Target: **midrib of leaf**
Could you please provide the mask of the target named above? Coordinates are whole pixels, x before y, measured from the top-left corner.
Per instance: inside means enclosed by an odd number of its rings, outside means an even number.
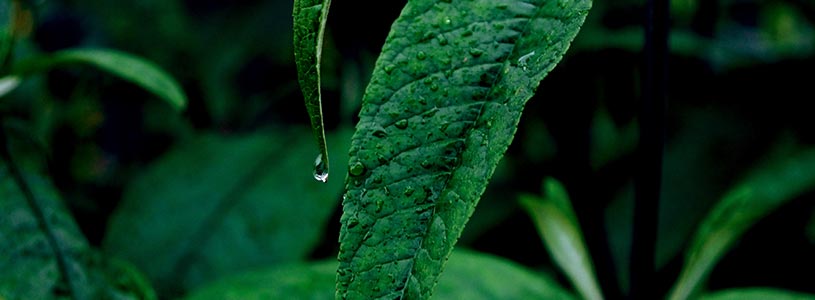
[[[329,160],[325,136],[321,99],[321,74],[320,70],[321,56],[327,16],[331,0],[295,0],[293,9],[294,35],[294,47],[295,61],[298,72],[298,78],[304,98],[312,129],[319,151],[319,162],[315,166],[315,180],[326,181],[329,170]],[[317,10],[316,15],[313,10]]]
[[[339,258],[341,263],[338,273],[338,298],[375,297],[396,296],[407,299],[428,297],[443,264],[471,213],[493,170],[512,138],[524,103],[531,96],[536,85],[554,66],[575,34],[589,6],[587,1],[575,4],[565,3],[570,12],[553,11],[570,17],[546,14],[558,4],[547,0],[534,4],[507,1],[496,5],[533,6],[534,11],[523,18],[513,17],[493,21],[491,14],[479,15],[486,20],[472,20],[445,30],[427,32],[415,47],[412,43],[420,29],[411,32],[406,26],[426,26],[427,13],[438,7],[432,1],[411,1],[394,25],[365,96],[361,118],[351,151],[351,165],[367,166],[358,175],[352,167],[348,178]],[[487,40],[482,32],[461,35],[484,39],[468,46],[447,49],[464,53],[465,57],[435,52],[425,44],[440,45],[438,36],[476,29],[479,24],[495,27],[496,34],[488,37],[512,40],[509,49],[497,50],[503,44],[497,39]],[[557,19],[565,29],[550,36],[556,43],[526,45],[535,24],[544,19]],[[434,96],[431,92],[417,93],[415,85],[423,81],[434,92],[442,93],[442,89],[456,89],[452,102],[469,96],[477,100],[451,104],[445,99],[433,99],[434,105],[423,104],[415,97]],[[446,137],[423,143],[419,141],[427,131],[418,130],[413,123],[426,121],[444,127],[441,133]],[[517,78],[520,67],[511,63],[532,47],[545,58],[529,62],[529,73]],[[449,11],[456,14],[484,13],[484,6],[495,5],[488,1],[470,1]],[[450,68],[432,68],[445,63],[427,65],[406,63],[398,67],[398,59],[418,55],[406,60],[438,60],[435,55],[449,55]],[[387,84],[388,76],[398,76],[397,68],[411,68],[422,75],[409,77],[400,84]],[[424,158],[431,160],[443,156],[441,160],[429,163],[429,168],[437,172],[410,174]],[[520,29],[510,34],[496,27],[526,19]],[[377,243],[395,243],[377,251],[363,243],[372,238],[381,240]],[[464,125],[454,137],[448,137],[444,130],[459,123]],[[386,106],[394,100],[407,111],[419,107],[418,111],[403,113]],[[392,169],[390,164],[404,158],[412,167]],[[498,115],[485,115],[487,104],[497,102]],[[393,283],[365,282],[389,276],[400,276]],[[376,230],[372,229],[381,221],[390,223],[400,215],[403,219]],[[487,89],[482,95],[467,95],[467,89]],[[471,69],[476,70],[470,75],[481,76],[475,81],[464,73]],[[402,99],[399,94],[407,90],[414,98]],[[386,235],[383,239],[401,239],[401,241],[383,241],[375,235]],[[435,115],[444,115],[444,120],[432,122]],[[444,85],[437,85],[438,75],[443,75]],[[373,215],[368,207],[372,204],[377,207]],[[398,150],[401,141],[410,146]],[[454,84],[449,81],[464,79],[464,83]],[[415,152],[428,152],[411,159]],[[451,37],[446,43],[461,42]],[[422,179],[436,180],[423,185]],[[472,111],[456,112],[476,106]],[[380,274],[366,277],[369,272]],[[392,128],[403,122],[402,128]],[[406,187],[416,181],[421,184]],[[381,87],[377,80],[386,81]],[[400,258],[400,251],[408,253]],[[460,62],[451,60],[463,57]],[[488,80],[482,84],[484,75]],[[455,155],[440,155],[451,152]],[[520,10],[525,7],[511,7]]]
[[[56,259],[58,268],[61,275],[67,285],[73,299],[89,299],[89,295],[84,295],[76,285],[68,267],[68,255],[66,254],[55,236],[54,231],[47,219],[43,210],[25,179],[23,175],[13,158],[7,144],[7,137],[5,133],[4,128],[0,128],[0,157],[5,163],[7,169],[13,180],[22,193],[28,205],[36,219],[39,229],[44,233],[49,246],[53,252]],[[0,118],[0,124],[2,124],[2,118]]]

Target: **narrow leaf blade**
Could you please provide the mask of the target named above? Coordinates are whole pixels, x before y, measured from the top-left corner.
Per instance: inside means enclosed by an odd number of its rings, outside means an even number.
[[[539,83],[561,58],[578,31],[591,5],[589,0],[567,1],[440,1],[418,0],[408,3],[392,27],[364,96],[359,122],[352,143],[341,227],[337,298],[386,298],[423,299],[430,296],[446,259],[460,235],[498,162],[513,138],[523,106],[533,94]]]
[[[569,279],[584,299],[603,299],[583,236],[565,188],[556,179],[548,178],[544,183],[544,198],[527,195],[521,196],[521,203],[532,218],[542,238],[547,249],[557,264],[566,274]]]
[[[762,218],[802,193],[815,188],[815,149],[806,149],[790,155],[779,155],[760,168],[755,169],[747,178],[728,192],[703,220],[690,245],[680,277],[672,289],[669,299],[687,299],[694,295],[706,279],[709,273],[722,257],[746,231]]]
[[[106,49],[71,49],[56,52],[47,56],[43,56],[26,59],[15,65],[14,73],[21,75],[29,75],[33,73],[40,72],[62,65],[85,64],[93,66],[139,86],[163,99],[176,109],[181,110],[185,108],[187,101],[185,94],[176,80],[155,64],[137,56],[118,51]]]
[[[326,182],[329,172],[328,153],[326,144],[321,99],[321,88],[320,67],[323,39],[327,17],[331,0],[295,0],[293,9],[294,47],[295,61],[298,72],[298,78],[304,98],[313,133],[319,149],[319,155],[315,163],[314,175],[316,180]]]

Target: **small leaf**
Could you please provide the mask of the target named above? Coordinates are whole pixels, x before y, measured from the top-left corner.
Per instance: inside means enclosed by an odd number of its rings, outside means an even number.
[[[713,267],[744,233],[760,219],[804,192],[815,188],[815,149],[808,149],[789,155],[779,155],[760,168],[754,170],[751,175],[729,191],[712,210],[702,222],[692,241],[685,258],[685,263],[679,278],[672,290],[669,299],[687,299],[693,295],[705,281]]]
[[[314,176],[316,180],[326,182],[329,172],[328,153],[326,144],[321,99],[320,67],[323,39],[327,17],[331,0],[294,0],[293,18],[294,24],[294,48],[295,60],[298,71],[298,77],[313,131],[320,152],[314,167]]]
[[[178,83],[163,70],[154,64],[141,58],[119,51],[103,49],[71,49],[57,52],[46,56],[42,56],[26,59],[15,65],[13,73],[25,76],[38,72],[42,72],[58,66],[76,64],[88,64],[131,82],[147,90],[171,104],[175,108],[181,110],[186,106],[187,99]]]
[[[385,298],[424,299],[430,296],[447,258],[472,213],[494,170],[513,138],[524,104],[533,95],[538,84],[559,61],[578,31],[591,5],[589,0],[547,0],[523,1],[505,0],[441,1],[418,0],[409,1],[392,27],[365,93],[356,132],[353,136],[343,209],[337,298]]]
[[[731,289],[708,294],[702,296],[700,300],[815,300],[815,295],[771,288],[753,287],[755,288],[745,288]]]
[[[583,236],[565,188],[556,180],[548,177],[544,183],[544,198],[527,195],[521,196],[521,203],[533,219],[546,247],[559,267],[564,271],[569,279],[584,299],[603,299]]]
[[[104,242],[105,250],[129,260],[144,270],[153,281],[162,296],[175,296],[206,281],[250,268],[300,260],[306,257],[321,237],[325,223],[338,202],[341,189],[341,182],[322,187],[298,166],[313,159],[307,149],[313,146],[306,131],[262,132],[240,136],[225,136],[205,134],[183,142],[153,164],[126,187],[122,202],[112,216]],[[333,135],[338,140],[348,140],[349,130]],[[348,146],[347,142],[337,146]]]
[[[0,163],[0,210],[4,215],[0,220],[0,299],[61,299],[67,296],[77,299],[156,299],[156,295],[140,273],[124,262],[107,259],[90,247],[49,182],[41,177],[31,174],[25,175],[25,183],[30,189],[31,200],[11,176],[5,164]]]
[[[575,299],[572,295],[558,285],[555,280],[544,275],[532,272],[512,262],[485,254],[462,250],[456,250],[451,257],[434,298],[441,299],[465,299],[472,300],[505,299],[509,300],[542,299]],[[223,299],[334,299],[334,281],[336,274],[337,261],[333,260],[306,264],[297,264],[236,275],[218,281],[193,292],[186,299],[190,300]]]

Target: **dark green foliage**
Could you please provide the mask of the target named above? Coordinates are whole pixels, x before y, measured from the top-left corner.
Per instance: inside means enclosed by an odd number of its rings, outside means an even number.
[[[352,143],[343,209],[337,299],[388,298],[424,299],[430,296],[447,258],[475,207],[493,171],[512,140],[525,103],[533,94],[539,82],[558,62],[577,33],[591,5],[589,1],[484,1],[410,1],[394,24],[377,62],[372,79],[365,93],[359,121]]]
[[[441,299],[464,299],[477,300],[502,299],[513,300],[536,299],[555,299],[568,300],[576,298],[561,287],[551,278],[528,270],[516,264],[494,256],[465,250],[455,250],[452,255],[435,293],[434,298]],[[190,295],[187,299],[191,300],[220,299],[278,299],[284,298],[305,299],[334,299],[334,284],[337,262],[332,260],[307,264],[294,264],[273,269],[251,272],[229,277],[209,285]]]
[[[24,184],[31,190],[31,200],[10,174],[5,164],[0,163],[0,210],[4,214],[0,221],[0,283],[0,299],[55,299],[66,297],[77,299],[156,299],[156,295],[141,274],[126,263],[109,259],[90,247],[56,192],[49,182],[41,176],[26,173]]]
[[[202,134],[182,143],[147,169],[128,186],[122,203],[112,217],[104,244],[107,251],[133,262],[145,272],[162,292],[176,294],[210,280],[257,266],[301,260],[318,242],[327,218],[339,199],[339,182],[326,186],[309,179],[308,170],[302,166],[312,160],[308,136],[303,130],[293,135],[282,132],[266,131],[248,135],[226,137],[215,134]],[[337,147],[347,146],[348,132],[334,135]],[[280,139],[285,136],[293,136],[295,140],[282,143]]]

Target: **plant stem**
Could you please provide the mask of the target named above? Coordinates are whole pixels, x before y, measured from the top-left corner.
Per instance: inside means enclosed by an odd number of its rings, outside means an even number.
[[[664,119],[667,90],[668,41],[669,29],[669,0],[646,0],[644,59],[644,68],[642,82],[642,100],[639,114],[640,140],[637,151],[638,163],[635,180],[635,199],[631,261],[630,299],[659,299],[656,287],[655,255],[658,221],[664,137]]]

